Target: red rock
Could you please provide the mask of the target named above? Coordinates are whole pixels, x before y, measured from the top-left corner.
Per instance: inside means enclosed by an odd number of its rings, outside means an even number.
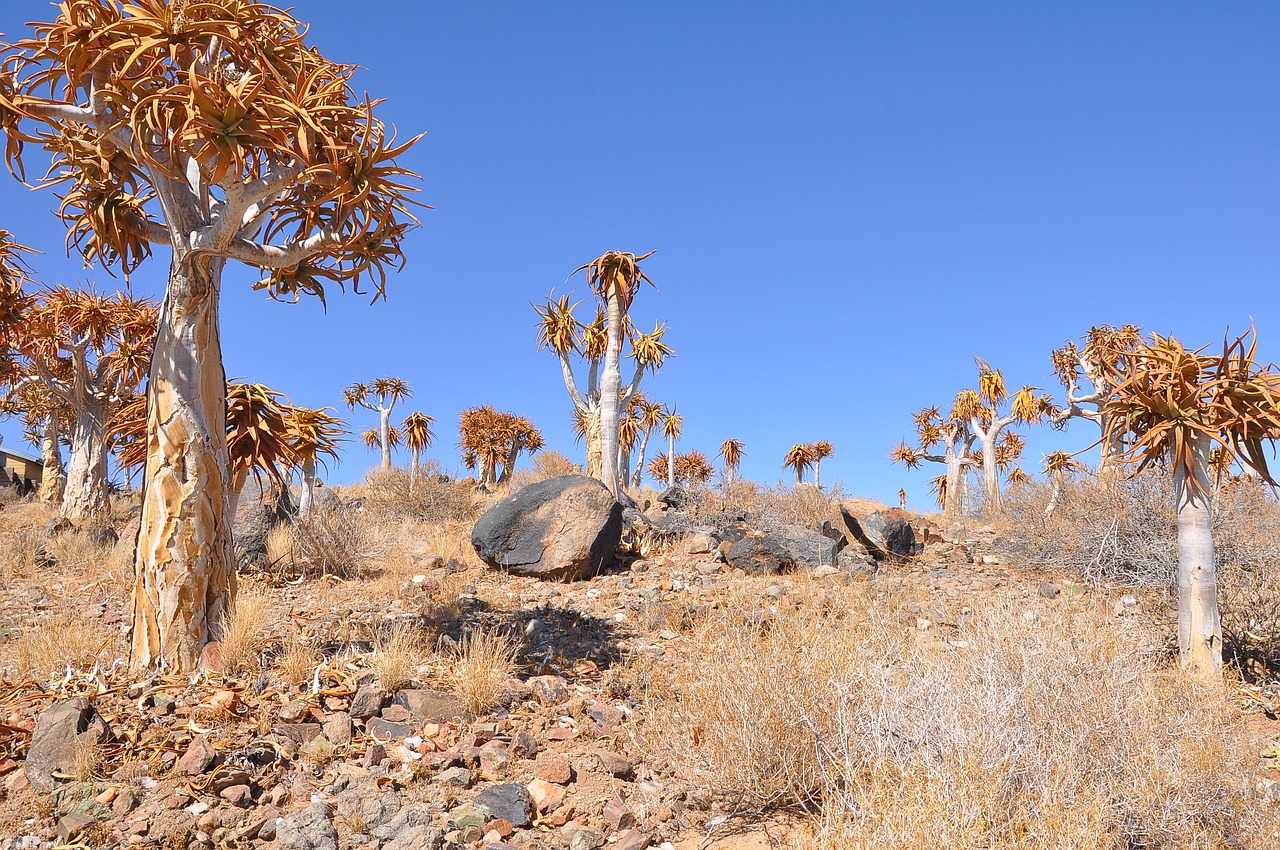
[[[177,762],[176,771],[180,774],[188,776],[195,776],[203,774],[212,767],[216,759],[216,753],[208,744],[203,736],[197,736],[191,742],[186,751]]]
[[[629,829],[637,825],[636,815],[627,808],[622,802],[616,800],[606,805],[603,811],[603,817],[610,830],[616,832]]]
[[[650,837],[648,833],[633,827],[618,835],[616,841],[610,846],[612,850],[646,850],[650,844]]]
[[[572,778],[572,768],[567,758],[558,753],[548,751],[538,755],[535,761],[534,770],[535,776],[548,782],[561,785],[569,783]]]
[[[233,805],[244,808],[253,805],[252,792],[248,785],[240,784],[225,787],[219,792],[219,796]]]
[[[392,704],[382,709],[381,714],[382,719],[395,723],[406,723],[412,719],[411,713],[407,707],[400,705]]]

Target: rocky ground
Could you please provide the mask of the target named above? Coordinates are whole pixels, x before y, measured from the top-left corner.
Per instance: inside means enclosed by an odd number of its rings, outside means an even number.
[[[373,595],[367,582],[317,579],[295,584],[255,583],[322,657],[302,683],[289,685],[261,658],[237,673],[132,680],[118,661],[52,678],[11,681],[0,695],[0,848],[89,847],[277,848],[308,850],[474,847],[560,850],[804,846],[804,821],[744,819],[695,777],[679,775],[653,743],[664,735],[647,714],[645,695],[629,673],[636,663],[671,664],[691,648],[689,629],[700,613],[745,596],[776,612],[833,586],[856,583],[902,607],[920,640],[945,640],[969,611],[1000,598],[1034,608],[1047,605],[1100,608],[1120,624],[1170,620],[1167,596],[1094,588],[1008,563],[994,529],[977,527],[952,540],[923,519],[891,512],[849,511],[859,528],[750,530],[734,541],[739,518],[708,524],[678,508],[657,506],[628,522],[639,551],[590,579],[564,583],[511,575],[423,550],[412,554],[416,571],[392,598]],[[10,577],[0,612],[0,628],[10,639],[45,622],[61,597],[75,596],[84,619],[117,634],[127,621],[127,599],[111,581],[81,586],[54,566],[34,578]],[[490,710],[477,715],[458,694],[440,657],[469,629],[487,625],[520,638],[516,667]],[[429,629],[437,644],[403,687],[382,686],[369,636],[398,621]],[[1261,736],[1275,739],[1273,693],[1241,690],[1241,708],[1256,715]],[[814,535],[834,544],[814,561],[789,559],[788,541],[821,549]],[[1272,758],[1258,756],[1258,781],[1280,780]]]

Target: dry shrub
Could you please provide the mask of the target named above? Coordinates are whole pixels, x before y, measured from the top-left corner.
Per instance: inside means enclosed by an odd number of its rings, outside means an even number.
[[[425,652],[421,633],[413,624],[399,623],[378,637],[371,663],[383,688],[389,692],[397,690],[411,683]]]
[[[454,651],[450,671],[453,688],[475,714],[485,714],[492,708],[503,688],[515,669],[518,645],[513,638],[494,629],[478,629],[466,635]]]
[[[649,745],[674,762],[677,774],[745,808],[794,805],[820,808],[830,848],[1127,848],[1239,846],[1238,839],[1275,815],[1249,777],[1254,743],[1222,691],[1200,688],[1095,614],[1052,605],[1039,609],[996,603],[945,638],[903,627],[877,606],[863,614],[848,596],[838,604],[815,605],[782,618],[741,607],[714,615],[696,632],[690,652],[667,674],[649,682],[649,702],[658,735]]]
[[[379,554],[378,537],[371,525],[369,517],[358,515],[352,508],[339,504],[317,504],[306,518],[298,517],[293,520],[294,565],[308,571],[345,578],[359,577],[365,574],[369,562]]]
[[[1243,673],[1252,678],[1264,678],[1280,668],[1280,507],[1270,489],[1255,479],[1229,483],[1216,497],[1214,523],[1215,557],[1219,570],[1219,593],[1226,650]]]
[[[237,593],[235,603],[224,622],[220,646],[220,651],[223,669],[229,672],[237,671],[250,661],[256,649],[261,645],[263,633],[270,621],[271,601],[269,594],[247,587],[242,587]]]
[[[1136,587],[1168,587],[1176,574],[1177,560],[1173,491],[1170,476],[1154,470],[1130,479],[1122,479],[1100,486],[1089,476],[1077,476],[1064,481],[1053,514],[1044,515],[1052,494],[1048,485],[1034,484],[1014,489],[1005,495],[1001,525],[1009,537],[1015,553],[1031,565],[1042,565],[1077,572],[1090,582],[1107,582]]]
[[[80,670],[89,670],[107,652],[118,637],[118,632],[113,630],[96,618],[87,617],[81,612],[69,608],[50,615],[30,628],[24,629],[8,647],[6,652],[20,677],[44,678],[62,673],[67,666]]]
[[[376,469],[370,472],[361,491],[365,507],[375,514],[390,518],[412,518],[432,523],[463,522],[474,519],[479,505],[474,488],[470,483],[455,480],[442,472],[438,464],[432,460],[424,464],[417,478],[412,478],[409,472],[403,469],[382,470]]]
[[[582,474],[583,470],[581,466],[572,462],[567,456],[556,450],[544,450],[533,457],[531,467],[517,470],[513,473],[510,484],[512,490],[555,477],[572,474]]]
[[[763,530],[770,530],[783,526],[795,526],[816,529],[825,521],[831,521],[837,528],[842,527],[839,509],[843,494],[838,484],[824,491],[810,485],[770,487],[746,480],[739,479],[721,486],[716,498],[704,501],[702,512],[744,512],[753,525]]]
[[[296,558],[295,551],[296,547],[294,535],[293,525],[289,523],[280,523],[273,526],[268,530],[265,540],[265,557],[268,565],[275,568],[287,565],[292,565]]]
[[[320,659],[316,649],[299,635],[294,633],[287,641],[274,663],[275,668],[286,683],[292,685],[300,685],[308,681],[312,676],[313,671]]]

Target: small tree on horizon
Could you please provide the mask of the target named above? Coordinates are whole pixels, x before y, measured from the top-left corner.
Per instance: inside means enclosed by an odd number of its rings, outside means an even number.
[[[793,470],[796,476],[796,486],[802,485],[804,471],[811,467],[814,461],[813,450],[813,444],[808,443],[794,445],[785,453],[783,467]]]
[[[737,471],[742,459],[747,455],[744,450],[745,444],[740,440],[731,438],[724,441],[721,445],[718,455],[724,462],[726,480],[731,482],[737,478]]]
[[[402,425],[406,448],[409,450],[411,456],[410,483],[411,490],[415,485],[421,468],[421,452],[432,444],[435,436],[431,427],[434,423],[434,418],[423,413],[415,411],[407,416]]]
[[[1099,427],[1101,448],[1097,480],[1102,485],[1121,472],[1125,448],[1121,439],[1123,435],[1108,426],[1106,401],[1115,390],[1114,371],[1120,359],[1133,352],[1142,342],[1142,326],[1127,324],[1118,328],[1108,325],[1092,326],[1086,336],[1084,345],[1080,346],[1073,340],[1067,341],[1050,355],[1054,370],[1066,390],[1066,405],[1052,415],[1052,423],[1063,428],[1074,418],[1089,420]]]
[[[391,414],[398,403],[412,396],[412,391],[408,383],[401,378],[388,376],[379,378],[368,384],[357,382],[341,390],[348,408],[353,410],[358,406],[379,414],[379,425],[376,444],[369,448],[381,448],[381,468],[389,471],[392,467],[391,450],[399,445],[401,435],[397,432],[397,438],[393,443],[390,433],[395,430],[391,423]]]

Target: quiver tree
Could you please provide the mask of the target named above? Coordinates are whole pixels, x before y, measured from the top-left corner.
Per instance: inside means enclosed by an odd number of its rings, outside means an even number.
[[[810,454],[811,454],[814,471],[814,486],[820,488],[820,468],[822,460],[833,455],[835,450],[831,442],[823,440],[809,444]]]
[[[1280,375],[1273,365],[1261,366],[1255,361],[1256,337],[1251,332],[1223,343],[1221,354],[1208,354],[1204,348],[1189,352],[1178,339],[1152,334],[1105,368],[1112,390],[1105,403],[1107,439],[1125,439],[1124,461],[1135,465],[1135,475],[1154,464],[1165,465],[1172,472],[1177,526],[1179,619],[1178,632],[1181,663],[1198,677],[1221,682],[1222,640],[1212,528],[1211,451],[1215,445],[1239,464],[1274,485],[1264,454],[1264,444],[1280,439]]]
[[[721,445],[718,455],[724,463],[724,474],[726,482],[731,482],[736,479],[739,465],[746,454],[744,450],[745,445],[743,441],[731,438],[724,441]]]
[[[69,419],[70,449],[62,500],[62,515],[75,520],[99,515],[109,510],[107,426],[115,408],[135,392],[149,366],[158,313],[154,303],[122,292],[109,295],[54,285],[34,292],[22,320],[22,328],[14,333],[18,361],[25,376],[16,385],[19,389],[35,383],[61,404],[47,409],[52,421],[46,421],[46,428],[58,429],[61,412]]]
[[[544,305],[534,307],[539,316],[538,347],[552,350],[560,361],[563,380],[574,406],[575,419],[582,422],[587,452],[587,475],[603,480],[616,496],[617,432],[619,414],[637,392],[646,370],[656,372],[674,351],[664,342],[666,323],[658,323],[650,334],[641,334],[626,315],[642,281],[649,281],[638,265],[653,252],[639,257],[623,252],[609,252],[574,271],[586,271],[589,284],[599,299],[595,320],[587,325],[576,319],[573,312],[581,302],[571,303],[569,294],[557,299],[550,296]],[[630,383],[622,384],[621,367],[624,340],[631,346],[626,356],[635,361]],[[573,355],[586,362],[586,382],[580,387],[574,375]],[[605,439],[611,447],[613,486],[606,480]]]
[[[813,450],[813,443],[797,444],[789,449],[784,456],[783,468],[788,468],[793,470],[796,476],[796,485],[803,484],[803,475],[806,470],[811,467],[814,461]]]
[[[403,436],[398,426],[390,426],[384,434],[379,428],[368,428],[361,432],[360,441],[368,450],[377,450],[386,453],[399,448],[403,440]]]
[[[171,250],[170,271],[150,373],[146,473],[135,579],[132,665],[195,667],[207,642],[217,639],[234,591],[233,559],[225,516],[227,465],[218,303],[223,267],[235,259],[266,272],[257,286],[276,298],[323,297],[326,285],[371,286],[382,297],[386,267],[401,265],[401,240],[412,219],[405,181],[413,175],[394,162],[414,141],[399,146],[374,114],[376,100],[358,97],[349,84],[356,66],[333,63],[304,42],[305,27],[287,13],[253,0],[169,3],[158,0],[70,0],[57,6],[56,20],[35,24],[36,36],[8,46],[0,84],[0,122],[7,134],[9,168],[22,177],[24,145],[35,141],[53,156],[45,185],[60,185],[60,213],[85,261],[131,272],[160,244]]]
[[[704,454],[695,450],[676,456],[674,465],[677,481],[691,484],[704,485],[709,481],[715,471]]]
[[[229,465],[229,476],[227,522],[233,524],[242,492],[251,474],[261,483],[264,474],[272,486],[282,491],[286,490],[295,460],[289,441],[288,416],[293,407],[283,395],[261,384],[230,382],[228,386],[226,423]]]
[[[1014,424],[1033,424],[1051,416],[1057,411],[1048,395],[1036,395],[1038,388],[1027,385],[1022,387],[1010,400],[1001,371],[992,369],[983,359],[975,358],[979,371],[977,390],[967,389],[961,391],[956,400],[955,415],[967,421],[970,433],[975,437],[980,449],[984,483],[984,498],[987,511],[999,510],[1000,504],[1000,489],[999,484],[1000,460],[999,441],[1006,428]],[[1007,409],[1001,412],[1007,401]]]
[[[1055,372],[1066,390],[1065,405],[1053,413],[1052,420],[1055,425],[1064,426],[1073,418],[1086,419],[1099,427],[1102,444],[1098,469],[1098,481],[1103,484],[1120,471],[1124,445],[1117,441],[1124,435],[1108,427],[1106,401],[1115,388],[1114,380],[1115,368],[1119,361],[1141,344],[1141,326],[1126,324],[1118,328],[1108,325],[1093,326],[1081,346],[1071,339],[1050,354],[1050,358]]]
[[[1060,499],[1062,483],[1066,475],[1081,470],[1081,465],[1073,455],[1061,450],[1056,450],[1044,456],[1043,463],[1043,471],[1050,480],[1051,488],[1050,499],[1044,511],[1046,516],[1052,515]]]
[[[667,481],[668,487],[675,485],[675,441],[681,434],[684,420],[684,416],[678,413],[674,408],[664,410],[662,421],[663,434],[668,438],[668,451],[666,455],[668,468]]]
[[[619,420],[618,459],[618,465],[620,486],[625,487],[630,484],[631,476],[631,457],[639,441],[642,428],[639,417],[639,413],[635,405],[634,396]]]
[[[633,487],[640,487],[650,437],[662,424],[665,412],[664,404],[638,394],[634,413],[641,430],[640,447],[632,482]],[[659,480],[662,476],[656,476]]]
[[[381,449],[381,468],[387,471],[392,468],[392,451],[400,442],[391,442],[391,415],[397,403],[411,396],[412,392],[408,383],[397,377],[384,377],[374,380],[371,384],[355,383],[342,390],[345,402],[352,411],[358,406],[379,414],[378,440],[375,446]]]
[[[42,477],[39,500],[51,506],[61,506],[66,477],[61,448],[63,443],[69,442],[71,434],[69,426],[73,419],[63,402],[38,382],[21,381],[21,385],[13,389],[0,403],[0,413],[19,417],[28,440],[41,446]],[[15,365],[14,375],[22,375]]]
[[[544,442],[540,433],[529,419],[507,412],[500,412],[490,405],[470,408],[461,412],[459,422],[460,446],[465,467],[479,470],[481,486],[489,487],[500,482],[509,482],[517,459],[521,452],[535,453],[543,448]],[[502,470],[499,478],[499,466]]]
[[[290,407],[285,418],[288,445],[302,476],[302,487],[298,508],[298,517],[305,519],[310,515],[313,508],[317,464],[323,465],[325,456],[337,460],[337,445],[347,432],[343,422],[328,413],[330,408],[313,409],[298,407]]]
[[[976,463],[973,452],[974,436],[970,430],[968,419],[961,416],[960,397],[945,419],[938,407],[923,408],[912,415],[917,437],[914,447],[903,440],[896,445],[890,456],[895,463],[901,463],[911,469],[918,468],[922,462],[943,464],[946,472],[931,481],[931,492],[935,494],[947,520],[951,521],[964,514],[966,506],[961,495],[967,470]]]
[[[423,450],[431,445],[434,439],[432,428],[435,418],[418,411],[409,414],[403,422],[402,427],[406,447],[411,455],[410,486],[413,487],[419,475],[421,467],[421,454]]]

